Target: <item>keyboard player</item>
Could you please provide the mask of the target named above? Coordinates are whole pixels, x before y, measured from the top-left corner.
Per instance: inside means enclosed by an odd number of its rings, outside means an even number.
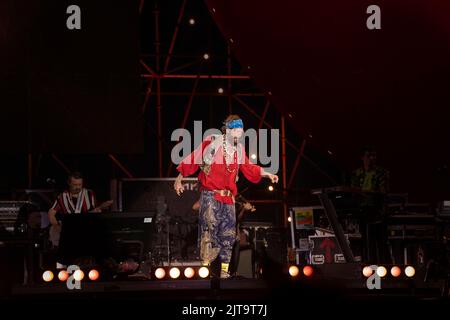
[[[364,195],[361,199],[360,208],[363,214],[361,221],[361,232],[366,245],[365,261],[369,263],[389,263],[388,259],[387,230],[385,214],[385,196],[389,189],[389,172],[385,169],[377,165],[377,154],[374,146],[368,145],[361,150],[361,158],[362,166],[354,171],[351,178],[351,187],[361,190]]]

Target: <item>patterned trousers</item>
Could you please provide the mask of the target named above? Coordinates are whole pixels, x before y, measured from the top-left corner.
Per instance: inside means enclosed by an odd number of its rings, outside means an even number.
[[[200,258],[204,264],[209,264],[219,256],[222,263],[230,263],[233,246],[236,239],[236,224],[235,205],[225,204],[214,199],[214,192],[203,190],[200,197],[199,230]]]

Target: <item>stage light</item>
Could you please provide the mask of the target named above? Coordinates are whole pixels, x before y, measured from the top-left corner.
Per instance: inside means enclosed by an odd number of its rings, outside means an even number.
[[[376,271],[376,272],[379,277],[383,277],[386,276],[387,272],[387,269],[383,266],[379,266]]]
[[[271,184],[268,188],[268,190],[272,192],[273,190],[274,192],[274,188]]]
[[[256,154],[251,154],[251,159],[255,160],[257,158]]]
[[[209,276],[209,269],[206,267],[201,267],[198,271],[198,273],[201,278],[205,278]]]
[[[397,277],[400,276],[401,272],[401,269],[397,266],[395,266],[391,268],[391,274],[393,277]]]
[[[203,59],[208,60],[209,58],[209,54],[205,53],[203,56]]]
[[[303,269],[303,274],[308,277],[312,276],[313,274],[313,268],[310,266],[305,266]]]
[[[184,270],[184,275],[185,277],[190,279],[191,278],[195,275],[195,272],[193,268],[189,267]]]
[[[169,274],[172,279],[177,279],[180,275],[180,270],[178,268],[174,267],[170,269]]]
[[[157,268],[154,273],[156,278],[159,279],[163,279],[165,277],[166,273],[164,269],[162,268]]]
[[[413,277],[415,275],[415,271],[414,267],[410,266],[409,266],[405,268],[405,275],[408,277]]]
[[[224,93],[224,89],[222,88],[218,88],[218,92],[219,94],[223,94]]]
[[[42,277],[45,282],[49,282],[53,280],[54,276],[53,272],[48,270],[43,273]]]
[[[191,25],[195,25],[195,19],[194,18],[190,18],[189,20],[189,24]]]
[[[99,272],[97,270],[93,269],[91,270],[90,271],[88,275],[89,279],[93,281],[97,280],[99,277]]]
[[[364,267],[362,272],[365,277],[370,277],[373,273],[373,271],[371,267],[367,266],[365,267]]]
[[[288,222],[292,222],[292,218],[290,216],[287,218]]]
[[[290,266],[289,269],[289,273],[291,277],[297,277],[299,273],[299,268],[296,266]]]
[[[73,274],[73,278],[77,281],[82,281],[84,278],[84,273],[83,271],[79,269],[80,270],[76,270]]]
[[[69,276],[69,275],[66,270],[63,270],[59,271],[58,275],[58,279],[63,282],[67,281],[67,280]]]

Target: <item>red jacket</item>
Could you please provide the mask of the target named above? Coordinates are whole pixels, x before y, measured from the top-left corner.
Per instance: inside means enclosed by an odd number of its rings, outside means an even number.
[[[205,174],[203,170],[199,173],[198,178],[201,190],[230,190],[234,197],[237,193],[236,176],[238,172],[237,167],[237,158],[235,155],[233,163],[228,164],[229,171],[225,163],[222,145],[216,151],[214,155],[214,159],[211,165],[209,173]],[[201,145],[183,160],[176,169],[185,177],[192,175],[198,170],[203,159],[203,152],[207,146],[211,143],[211,137],[208,137],[203,141]],[[250,182],[257,183],[261,180],[261,167],[250,162],[242,145],[238,144],[238,148],[242,148],[242,163],[239,164],[239,169]],[[216,193],[214,197],[219,201],[228,204],[233,204],[234,200],[233,197],[227,196],[222,196]],[[223,161],[216,161],[219,159]]]

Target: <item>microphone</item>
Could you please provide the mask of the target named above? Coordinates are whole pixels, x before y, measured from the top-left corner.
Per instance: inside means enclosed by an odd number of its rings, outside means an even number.
[[[55,183],[56,185],[56,181],[54,179],[48,178],[46,179],[46,183],[54,185]]]

